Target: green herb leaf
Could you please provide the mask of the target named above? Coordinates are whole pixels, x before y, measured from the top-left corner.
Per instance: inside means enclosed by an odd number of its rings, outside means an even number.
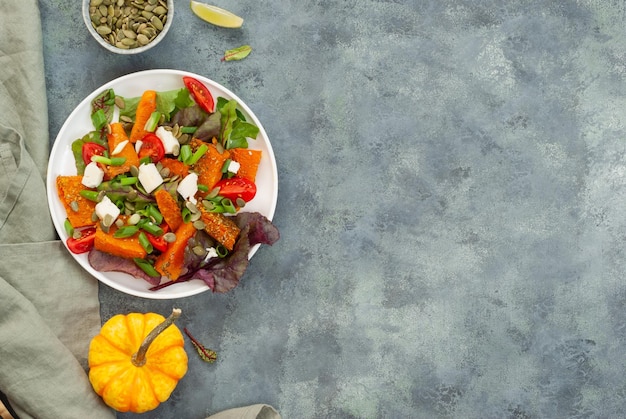
[[[252,49],[249,45],[244,45],[235,49],[227,50],[224,55],[221,61],[230,61],[241,60],[247,57],[251,53]]]
[[[105,125],[111,122],[113,117],[114,106],[115,100],[115,94],[113,89],[107,89],[94,98],[91,103],[92,107],[92,119],[97,130],[101,130],[102,126],[98,127],[96,123]],[[98,115],[96,120],[94,120],[94,114],[99,113],[97,112],[102,111],[102,113]]]
[[[217,354],[215,351],[208,349],[195,339],[190,333],[187,328],[184,328],[184,333],[188,336],[192,343],[192,344],[198,353],[201,359],[206,362],[211,363],[215,362],[217,358]]]

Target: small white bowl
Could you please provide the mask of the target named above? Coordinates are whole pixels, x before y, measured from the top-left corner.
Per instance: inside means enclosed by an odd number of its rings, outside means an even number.
[[[83,18],[88,30],[93,37],[101,46],[110,51],[117,54],[128,55],[142,53],[156,46],[166,35],[170,28],[173,21],[174,11],[174,0],[166,0],[167,8],[167,17],[166,22],[162,29],[155,38],[145,45],[138,47],[125,49],[114,46],[108,42],[97,32],[92,23],[90,15],[90,4],[92,0],[83,0],[83,5],[82,10]],[[116,3],[116,0],[112,0],[111,3]]]

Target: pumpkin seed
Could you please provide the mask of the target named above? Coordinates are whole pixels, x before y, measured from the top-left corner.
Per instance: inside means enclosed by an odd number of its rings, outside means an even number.
[[[92,7],[96,7],[100,6],[103,2],[103,0],[91,0],[90,2],[90,6]]]
[[[141,217],[139,214],[135,213],[129,217],[128,222],[129,225],[135,225],[140,221]]]
[[[115,221],[115,225],[119,228],[121,228],[124,224],[125,223],[121,220],[123,219],[118,219]]]
[[[175,233],[171,232],[168,232],[163,235],[163,238],[166,242],[171,243],[175,241],[176,240],[176,236]]]
[[[78,202],[74,200],[70,202],[70,206],[72,210],[72,211],[77,212],[79,211],[79,206]]]
[[[193,225],[196,230],[202,230],[205,228],[205,224],[203,221],[199,220],[193,222]]]
[[[199,210],[196,205],[189,201],[186,201],[185,206],[186,204],[186,207],[192,214],[199,213]]]
[[[105,25],[101,25],[97,27],[96,30],[101,36],[104,36],[110,34],[112,31],[113,30],[109,27]]]
[[[150,21],[156,30],[161,31],[163,28],[163,22],[156,16],[152,16],[151,18],[150,16]]]
[[[150,41],[150,40],[147,36],[143,34],[140,34],[137,36],[137,40],[140,45],[147,45]]]
[[[192,249],[193,253],[198,256],[205,256],[207,252],[205,248],[199,245],[192,247]]]
[[[113,216],[110,214],[106,214],[103,220],[102,221],[104,226],[109,227],[113,224],[114,220]]]
[[[116,96],[115,99],[115,105],[120,109],[124,109],[125,107],[125,102],[124,98],[120,96]],[[132,122],[132,119],[126,116],[123,116],[131,120],[129,121]],[[125,120],[121,117],[120,118],[121,120]]]

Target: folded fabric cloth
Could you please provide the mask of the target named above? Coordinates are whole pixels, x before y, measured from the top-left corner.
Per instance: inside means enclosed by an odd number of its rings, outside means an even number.
[[[49,149],[47,106],[39,9],[37,0],[3,0],[0,4],[0,135],[0,388],[13,412],[21,419],[34,418],[114,418],[116,413],[105,405],[92,389],[86,374],[88,346],[101,327],[97,281],[81,268],[58,240],[47,208],[45,178]],[[281,418],[271,406],[255,405],[220,413],[212,417],[223,419],[238,418]],[[0,403],[0,412],[6,416],[8,412]],[[28,30],[24,30],[23,22],[28,22]]]
[[[271,406],[264,404],[258,404],[249,406],[227,410],[210,416],[206,419],[280,419],[280,414]]]

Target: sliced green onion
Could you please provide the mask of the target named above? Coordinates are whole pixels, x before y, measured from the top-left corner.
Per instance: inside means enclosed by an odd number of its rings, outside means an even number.
[[[225,199],[222,199],[221,204],[224,209],[224,212],[231,213],[236,213],[237,211],[231,200],[227,198],[223,198]]]
[[[73,236],[74,230],[74,228],[68,218],[67,220],[67,217],[64,223],[64,228],[69,237]]]
[[[141,269],[147,274],[152,277],[159,277],[161,276],[156,270],[152,264],[145,260],[140,258],[133,258],[133,260],[137,266]]]
[[[185,223],[187,223],[191,221],[192,214],[190,210],[189,209],[185,207],[186,208],[183,208],[181,212],[182,218]]]
[[[141,166],[141,164],[148,164],[152,163],[152,161],[150,157],[148,156],[145,157],[141,158],[139,162]]]
[[[133,176],[131,177],[124,177],[119,179],[122,186],[128,186],[133,185],[137,183],[138,179],[138,178]]]
[[[138,223],[139,227],[147,232],[156,236],[160,236],[164,233],[160,226],[150,221],[143,223]]]
[[[204,144],[202,144],[193,154],[188,160],[184,160],[185,164],[192,165],[196,163],[208,150],[208,145]]]
[[[99,202],[99,193],[98,191],[86,190],[81,190],[79,193],[82,197],[91,201],[95,202]]]
[[[159,122],[161,118],[161,113],[157,111],[154,111],[146,122],[144,128],[145,131],[150,132],[154,132],[156,129]]]
[[[195,133],[198,127],[192,126],[184,126],[180,127],[180,133],[187,134],[191,134]]]
[[[144,232],[140,232],[138,238],[140,244],[143,248],[148,254],[152,253],[154,249]]]
[[[191,147],[187,144],[185,144],[181,146],[180,151],[179,160],[185,163],[192,157],[192,152]]]
[[[111,159],[107,157],[98,155],[94,155],[91,157],[91,161],[93,162],[100,163],[107,165],[111,165]]]
[[[218,255],[218,256],[222,258],[228,255],[228,251],[223,245],[219,244],[215,247],[216,252]]]
[[[163,217],[156,206],[152,205],[151,204],[148,208],[148,215],[153,219],[156,224],[160,225],[163,221]]]
[[[121,227],[115,231],[116,232],[112,235],[116,238],[125,238],[130,237],[137,233],[139,231],[139,227],[135,225],[128,225]]]
[[[208,186],[203,184],[197,184],[197,187],[199,191],[204,192],[208,192]]]
[[[230,159],[226,159],[224,162],[224,163],[221,170],[222,173],[227,173],[228,171],[229,166],[232,160]]]
[[[97,131],[101,130],[107,123],[107,117],[103,109],[98,109],[96,112],[92,113],[91,118],[93,124]]]
[[[123,165],[126,161],[127,160],[126,157],[113,157],[110,159],[111,161],[110,165],[113,166],[119,166]]]

